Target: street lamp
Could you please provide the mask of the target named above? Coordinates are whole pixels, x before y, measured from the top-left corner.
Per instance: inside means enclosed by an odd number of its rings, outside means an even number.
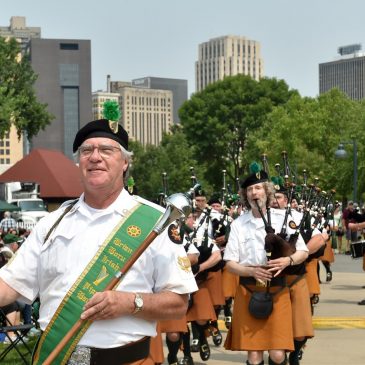
[[[344,147],[345,144],[352,144],[353,146],[353,201],[357,203],[357,179],[358,181],[357,172],[357,143],[355,139],[351,140],[353,141],[345,142],[340,142],[336,151],[335,152],[335,157],[341,159],[343,159],[347,157],[347,153]]]

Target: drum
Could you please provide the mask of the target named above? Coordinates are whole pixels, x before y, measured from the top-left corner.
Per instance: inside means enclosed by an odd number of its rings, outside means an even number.
[[[359,258],[363,257],[364,253],[365,243],[365,241],[358,241],[360,242],[355,242],[350,244],[350,250],[352,258]]]

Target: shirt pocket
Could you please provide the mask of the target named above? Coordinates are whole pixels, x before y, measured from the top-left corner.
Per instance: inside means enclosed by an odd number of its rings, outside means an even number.
[[[44,243],[41,249],[40,256],[40,260],[42,268],[43,275],[50,275],[50,277],[56,274],[63,274],[72,268],[74,259],[72,252],[69,248],[70,243],[76,234],[76,232],[68,231],[62,232],[55,232],[55,234],[51,234],[50,238]]]

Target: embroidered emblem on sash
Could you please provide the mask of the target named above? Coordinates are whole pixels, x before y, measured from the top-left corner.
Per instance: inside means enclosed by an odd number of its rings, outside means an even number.
[[[137,237],[141,235],[141,230],[138,226],[134,225],[129,225],[131,226],[128,226],[127,230],[127,234],[132,237]]]

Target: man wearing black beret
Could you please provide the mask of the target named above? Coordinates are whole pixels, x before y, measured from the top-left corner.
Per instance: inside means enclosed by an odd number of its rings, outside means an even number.
[[[60,208],[41,220],[24,243],[11,263],[0,270],[0,306],[4,306],[22,296],[29,304],[40,295],[39,323],[43,334],[34,355],[34,365],[57,363],[109,365],[150,365],[149,350],[150,338],[156,335],[156,321],[162,319],[172,319],[181,317],[186,313],[189,293],[195,291],[197,287],[183,245],[178,245],[171,240],[167,229],[161,232],[130,267],[125,266],[133,255],[139,253],[142,244],[155,226],[164,209],[137,196],[130,195],[124,187],[132,155],[128,150],[128,135],[121,125],[109,119],[91,121],[77,132],[73,146],[74,155],[79,164],[80,176],[84,191],[78,200],[64,203]],[[119,279],[115,285],[111,278]]]
[[[268,208],[274,194],[273,185],[268,180],[268,174],[255,162],[251,166],[250,173],[242,183],[242,204],[249,210],[232,222],[228,242],[225,249],[224,257],[228,270],[240,277],[235,299],[231,325],[226,339],[225,348],[237,351],[248,351],[247,365],[264,365],[263,355],[264,351],[269,351],[269,365],[287,365],[286,351],[294,351],[290,295],[283,275],[280,275],[286,267],[304,261],[308,255],[306,246],[300,234],[295,245],[297,250],[290,256],[283,256],[272,260],[267,252],[266,239],[267,232],[275,236],[275,232],[280,233],[284,220],[284,211],[272,209],[270,217]],[[251,298],[264,293],[269,297],[268,292],[274,293],[273,301],[269,306],[264,308],[261,302],[251,302]],[[286,231],[289,236],[296,231],[287,226]]]

